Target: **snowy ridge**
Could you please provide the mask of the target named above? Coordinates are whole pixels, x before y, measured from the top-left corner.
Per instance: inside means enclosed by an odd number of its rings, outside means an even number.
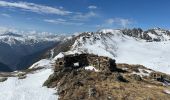
[[[169,74],[170,70],[170,65],[169,61],[170,57],[170,50],[169,52],[170,46],[170,41],[161,41],[157,42],[155,41],[149,42],[144,39],[138,38],[132,36],[126,35],[120,30],[104,30],[95,33],[93,32],[84,33],[78,36],[70,51],[67,52],[72,53],[91,53],[96,54],[102,56],[107,56],[116,59],[116,62],[119,63],[138,64],[140,64],[152,69],[158,71]],[[160,35],[164,33],[158,33]],[[169,38],[168,36],[167,40]]]
[[[71,51],[76,52],[83,52],[97,54],[95,53],[100,54],[102,54],[102,56],[108,56],[113,58],[115,55],[116,57],[115,53],[117,49],[116,50],[117,46],[117,43],[125,40],[126,37],[122,36],[124,35],[118,32],[117,32],[113,34],[99,33],[88,33],[78,38],[73,45]],[[109,38],[111,37],[114,36],[115,38],[116,39]],[[106,49],[109,52],[105,52]]]

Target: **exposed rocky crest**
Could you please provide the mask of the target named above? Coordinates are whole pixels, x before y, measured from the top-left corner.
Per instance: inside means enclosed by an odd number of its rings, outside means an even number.
[[[159,28],[151,29],[144,31],[140,28],[135,28],[133,29],[126,29],[122,30],[123,34],[137,38],[142,39],[143,39],[149,42],[155,41],[159,42],[157,41],[165,41],[170,40],[170,31],[161,29]]]

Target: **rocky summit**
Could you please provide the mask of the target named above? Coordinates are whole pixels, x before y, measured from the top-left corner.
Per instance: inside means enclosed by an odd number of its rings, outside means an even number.
[[[68,99],[75,100],[158,100],[156,99],[163,100],[169,100],[170,96],[168,89],[170,89],[170,76],[166,74],[154,71],[145,67],[141,65],[118,64],[115,63],[105,67],[102,65],[100,66],[101,62],[105,61],[104,57],[98,56],[97,55],[83,54],[77,55],[79,54],[75,55],[71,55],[57,59],[55,65],[53,74],[49,76],[48,80],[45,81],[44,85],[50,88],[58,87],[57,88],[57,93],[59,96],[59,100],[70,100]],[[87,60],[81,60],[83,59],[87,59],[85,58],[86,56],[89,60],[91,57],[95,57],[95,59],[103,59],[96,63],[96,62],[91,60],[89,63],[89,61],[85,62]],[[73,66],[68,67],[67,64],[71,62],[66,61],[69,59],[73,59]],[[106,69],[109,67],[109,69],[113,69],[115,70],[102,70],[102,68]],[[88,65],[82,65],[79,63],[84,63]],[[111,58],[105,57],[109,59]]]

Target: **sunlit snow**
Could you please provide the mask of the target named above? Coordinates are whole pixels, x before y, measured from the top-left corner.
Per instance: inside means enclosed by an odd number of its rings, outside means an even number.
[[[42,70],[33,74],[28,74],[26,78],[24,79],[13,78],[8,78],[8,80],[4,82],[0,83],[0,92],[1,90],[0,96],[0,100],[57,100],[57,95],[55,95],[56,91],[55,89],[51,89],[42,86],[45,81],[52,72],[51,69],[45,69],[47,70]]]
[[[87,36],[83,36],[79,38],[79,39],[75,41],[74,45],[72,47],[71,51],[74,52],[78,52],[82,53],[83,52],[96,54],[102,56],[107,56],[113,58],[114,60],[115,58],[117,63],[140,64],[143,65],[154,70],[169,74],[170,74],[170,61],[169,63],[170,55],[170,41],[152,42],[147,42],[143,40],[138,39],[124,35],[118,30],[103,30],[103,33],[105,34],[102,35],[98,33],[94,34],[91,34],[91,36],[87,38],[83,38]],[[111,32],[111,34],[106,34],[106,32]]]

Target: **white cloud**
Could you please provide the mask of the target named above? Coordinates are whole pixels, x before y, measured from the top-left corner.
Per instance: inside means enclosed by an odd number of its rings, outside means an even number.
[[[4,13],[0,15],[3,15],[1,16],[7,17],[11,17],[11,15]]]
[[[11,32],[15,33],[19,31],[15,29],[10,27],[4,27],[0,26],[0,34],[7,32]]]
[[[9,7],[18,8],[29,11],[38,13],[49,14],[66,15],[71,13],[72,12],[68,11],[65,10],[52,7],[38,4],[25,2],[14,2],[0,1],[0,6],[3,7]]]
[[[87,7],[90,9],[97,9],[97,6],[91,5]]]
[[[114,24],[117,25],[124,27],[125,27],[131,24],[133,22],[131,20],[122,18],[109,18],[111,19],[107,19],[106,22],[107,24],[112,25]]]
[[[80,23],[70,22],[64,19],[59,19],[61,18],[57,19],[44,19],[44,21],[50,23],[57,24],[70,25],[83,25],[83,23]]]
[[[98,15],[94,12],[91,11],[87,13],[82,14],[84,13],[78,13],[71,18],[73,20],[77,20],[81,21],[88,20],[88,19],[96,16]]]

